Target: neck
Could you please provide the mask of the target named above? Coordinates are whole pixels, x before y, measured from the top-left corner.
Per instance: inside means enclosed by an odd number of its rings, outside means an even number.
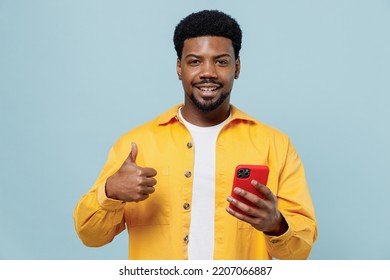
[[[214,110],[210,112],[203,112],[196,108],[186,105],[182,106],[181,113],[185,120],[194,125],[202,127],[208,127],[217,125],[223,122],[229,117],[230,113],[230,104],[228,103],[226,104],[221,104],[221,106]]]

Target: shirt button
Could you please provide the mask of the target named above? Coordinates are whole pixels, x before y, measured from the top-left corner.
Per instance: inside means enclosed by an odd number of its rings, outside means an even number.
[[[184,175],[186,175],[184,176],[188,178],[191,177],[191,172],[190,171],[186,171]]]
[[[184,209],[186,210],[190,209],[190,204],[188,203],[184,203],[183,206]]]
[[[192,143],[190,142],[187,143],[187,148],[189,149],[193,147]]]
[[[279,243],[280,240],[275,239],[270,242],[274,244]]]
[[[186,244],[188,244],[189,240],[189,238],[187,234],[184,238],[185,245]]]

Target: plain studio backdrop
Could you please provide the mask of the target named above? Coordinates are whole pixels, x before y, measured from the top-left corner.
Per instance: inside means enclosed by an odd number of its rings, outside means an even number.
[[[176,59],[172,38],[175,25],[189,13],[205,9],[218,9],[231,15],[242,25],[243,41],[241,56],[242,70],[232,92],[232,103],[256,118],[287,133],[296,147],[303,161],[315,206],[319,229],[319,237],[309,259],[390,259],[389,231],[390,158],[390,1],[381,0],[279,1],[91,1],[53,1],[49,0],[23,1],[0,0],[0,146],[1,150],[0,231],[0,259],[127,259],[127,233],[122,233],[110,244],[98,249],[85,247],[77,237],[73,222],[73,210],[80,197],[90,189],[104,164],[110,147],[123,133],[155,117],[183,100],[183,91],[175,71]]]

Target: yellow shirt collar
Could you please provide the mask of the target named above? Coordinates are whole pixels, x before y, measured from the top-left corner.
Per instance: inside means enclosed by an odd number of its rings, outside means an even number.
[[[169,123],[178,121],[179,120],[178,113],[179,108],[183,106],[185,104],[178,104],[159,116],[157,121],[158,125],[165,125]],[[230,122],[237,120],[244,120],[252,122],[257,122],[257,120],[247,114],[243,112],[233,105],[231,105],[232,115]]]

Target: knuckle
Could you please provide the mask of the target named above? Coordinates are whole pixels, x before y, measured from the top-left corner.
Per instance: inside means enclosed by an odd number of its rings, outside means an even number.
[[[248,206],[247,205],[245,210],[246,212],[247,213],[252,216],[253,216],[253,215],[255,212],[254,208]]]
[[[137,177],[136,179],[136,183],[139,187],[140,186],[142,185],[144,180],[143,179],[142,177]]]
[[[136,196],[136,200],[137,202],[142,201],[148,198],[150,196],[147,194],[139,194]]]
[[[139,185],[136,187],[136,192],[138,195],[142,195],[143,188]]]
[[[256,206],[257,205],[261,204],[262,201],[261,198],[260,198],[256,196],[253,200],[253,202]]]
[[[246,197],[247,197],[248,193],[246,190],[241,189],[240,194],[241,196]]]

